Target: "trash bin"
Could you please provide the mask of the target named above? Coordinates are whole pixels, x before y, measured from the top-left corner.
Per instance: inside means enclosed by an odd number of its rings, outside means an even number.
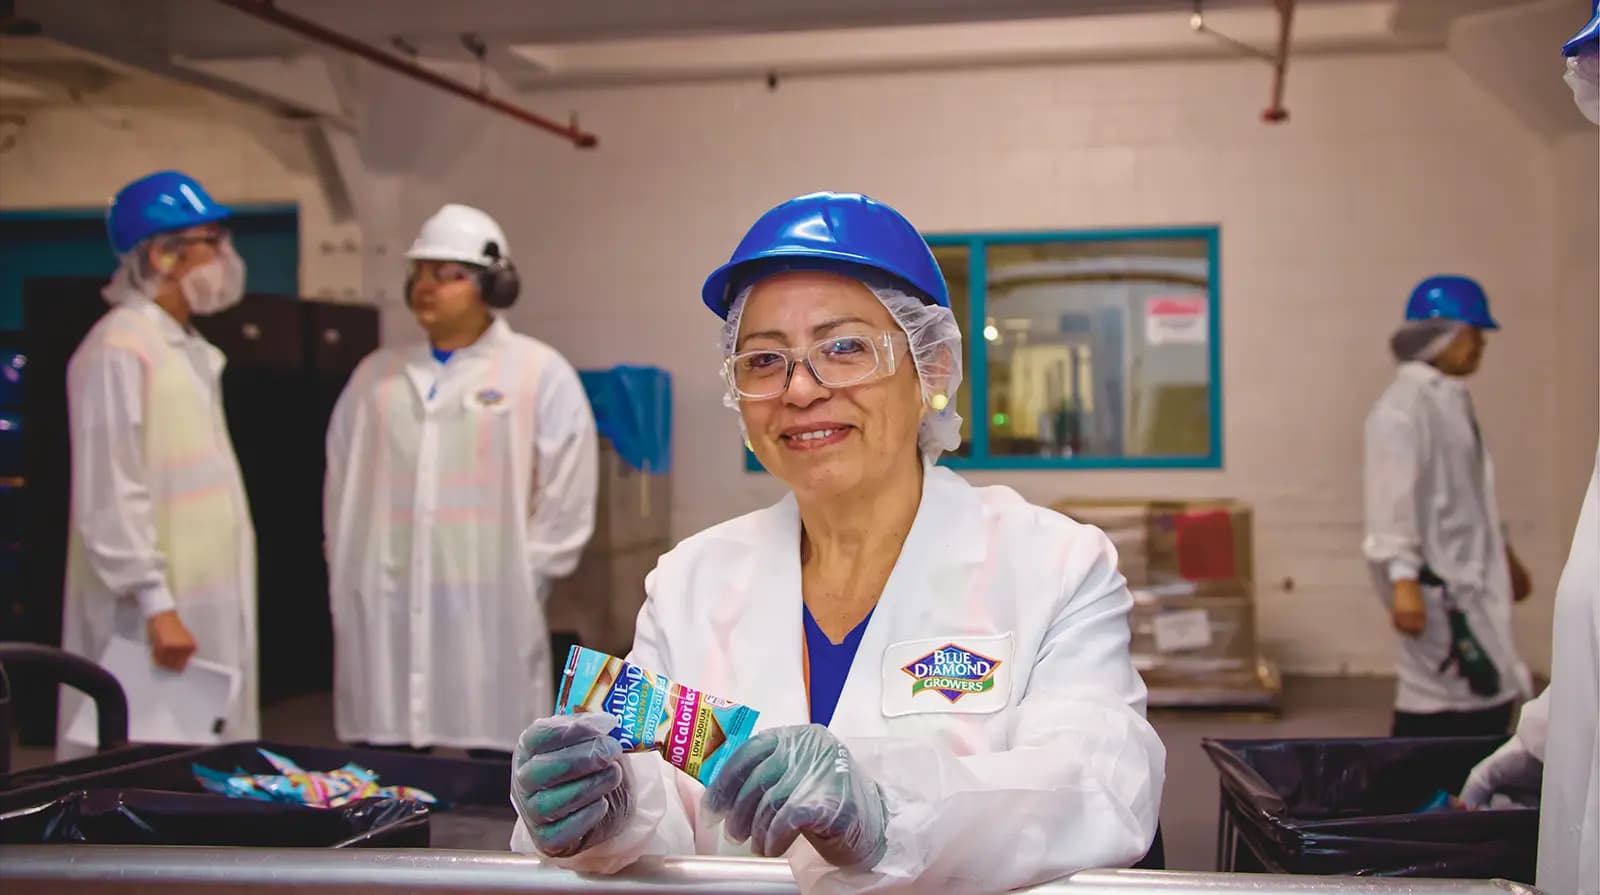
[[[277,847],[373,847],[426,848],[429,844],[429,807],[410,801],[371,797],[328,809],[293,804],[235,799],[223,796],[135,789],[78,790],[53,800],[21,810],[0,813],[0,844],[179,845]]]
[[[506,850],[516,816],[509,800],[510,768],[505,762],[423,756],[399,752],[242,742],[221,745],[127,744],[128,707],[117,679],[96,664],[56,648],[24,643],[0,643],[0,844],[35,844],[67,842],[349,847],[417,847]],[[84,690],[96,704],[100,752],[77,760],[10,773],[8,666]],[[441,801],[433,807],[400,800],[369,800],[334,809],[248,801],[205,792],[194,776],[193,766],[255,774],[277,773],[258,749],[264,747],[311,771],[329,771],[353,762],[376,773],[385,785],[402,784],[424,789]]]
[[[239,767],[247,773],[276,773],[257,748],[276,752],[308,770],[330,770],[354,762],[375,772],[383,784],[402,784],[427,790],[441,802],[424,810],[366,811],[323,826],[322,846],[407,847],[506,850],[516,815],[509,801],[510,767],[502,762],[414,755],[387,751],[248,742],[205,747],[134,746],[154,753],[140,759],[97,766],[89,759],[34,770],[16,787],[0,790],[0,844],[39,844],[39,839],[20,840],[36,827],[6,824],[2,819],[21,812],[54,810],[64,818],[145,812],[183,824],[203,815],[209,804],[219,825],[234,824],[255,805],[266,805],[204,792],[192,770],[194,765],[230,772]],[[291,844],[265,835],[272,824],[292,825],[287,815],[260,818],[263,835],[259,841],[225,843],[267,846]],[[155,795],[187,797],[176,801],[160,801]],[[107,829],[109,821],[95,821],[97,829]],[[303,808],[316,813],[343,809]],[[97,757],[104,762],[119,753],[107,753]]]
[[[1538,826],[1538,809],[1495,810],[1417,814],[1440,789],[1458,793],[1472,767],[1504,742],[1503,736],[1464,738],[1388,739],[1202,740],[1202,746],[1219,772],[1221,790],[1216,869],[1225,872],[1499,879],[1533,883]]]

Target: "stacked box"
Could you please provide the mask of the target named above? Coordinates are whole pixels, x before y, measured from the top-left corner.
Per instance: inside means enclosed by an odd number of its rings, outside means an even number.
[[[1133,590],[1135,605],[1130,615],[1131,649],[1136,666],[1143,672],[1161,669],[1186,673],[1198,673],[1246,668],[1255,664],[1257,651],[1253,602],[1247,594],[1217,595],[1175,595],[1157,590]]]
[[[1253,512],[1248,504],[1231,500],[1207,500],[1203,501],[1155,501],[1149,503],[1147,546],[1152,581],[1235,582],[1248,593],[1254,578],[1253,555]]]
[[[574,573],[554,584],[546,609],[549,630],[574,632],[585,646],[622,656],[631,648],[636,618],[645,596],[644,581],[662,553],[669,549],[670,476],[642,472],[626,464],[608,439],[600,439],[599,471],[595,529]]]
[[[1275,706],[1279,690],[1275,669],[1258,655],[1253,596],[1253,514],[1248,504],[1231,500],[1071,500],[1054,503],[1053,508],[1079,521],[1102,528],[1118,548],[1119,565],[1136,600],[1130,615],[1130,652],[1150,691],[1150,706]]]
[[[1248,504],[1230,500],[1183,501],[1103,500],[1064,500],[1051,505],[1054,510],[1104,531],[1119,551],[1119,567],[1133,588],[1183,581],[1230,582],[1246,590],[1253,579],[1253,512]]]

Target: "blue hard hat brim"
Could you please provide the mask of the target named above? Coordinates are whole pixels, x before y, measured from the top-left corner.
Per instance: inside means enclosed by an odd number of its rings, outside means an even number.
[[[820,270],[857,276],[868,282],[887,280],[910,294],[918,296],[926,303],[948,307],[948,298],[942,301],[914,285],[909,278],[884,266],[880,261],[847,252],[806,250],[787,247],[728,262],[716,269],[706,280],[702,290],[703,303],[725,321],[730,313],[734,287],[743,288],[758,270],[770,275],[787,271]]]
[[[1494,331],[1501,328],[1497,321],[1491,316],[1476,317],[1470,318],[1451,316],[1435,312],[1424,316],[1407,316],[1407,321],[1444,320],[1469,325],[1481,330]]]
[[[179,232],[194,227],[222,221],[231,218],[234,213],[231,207],[220,203],[213,202],[202,212],[194,213],[184,221],[169,228],[152,232],[129,244],[123,245],[113,241],[113,248],[116,254],[120,255],[132,250],[140,242],[167,233]]]
[[[1597,12],[1584,27],[1563,45],[1563,56],[1570,57],[1578,55],[1586,44],[1600,39],[1600,12]]]

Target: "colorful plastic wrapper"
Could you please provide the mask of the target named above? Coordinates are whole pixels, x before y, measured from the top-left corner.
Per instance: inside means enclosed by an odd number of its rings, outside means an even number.
[[[258,748],[258,752],[277,770],[278,774],[252,774],[237,768],[231,773],[217,771],[194,764],[192,770],[197,780],[206,791],[235,798],[308,805],[314,807],[335,808],[360,799],[383,798],[414,801],[426,804],[437,804],[438,800],[431,794],[418,788],[400,785],[380,785],[375,773],[354,763],[326,772],[306,771],[289,759],[266,749]]]
[[[569,652],[557,701],[558,713],[593,712],[608,713],[620,721],[611,734],[627,752],[657,751],[671,764],[709,786],[733,752],[752,735],[759,713],[755,709],[699,691],[616,657],[575,645]]]

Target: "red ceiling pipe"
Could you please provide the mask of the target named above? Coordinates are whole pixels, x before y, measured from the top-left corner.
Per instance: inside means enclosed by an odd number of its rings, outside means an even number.
[[[1263,120],[1270,123],[1282,122],[1288,118],[1288,111],[1283,105],[1283,101],[1290,43],[1291,29],[1295,0],[1274,0],[1280,19],[1280,27],[1277,53],[1273,63],[1275,69],[1270,106],[1263,112]]]
[[[221,4],[292,31],[307,38],[359,56],[379,65],[461,97],[524,123],[547,131],[570,141],[580,148],[591,148],[597,145],[598,137],[573,125],[564,125],[490,95],[487,91],[475,89],[458,81],[442,76],[415,63],[314,23],[278,8],[271,0],[215,0]]]

